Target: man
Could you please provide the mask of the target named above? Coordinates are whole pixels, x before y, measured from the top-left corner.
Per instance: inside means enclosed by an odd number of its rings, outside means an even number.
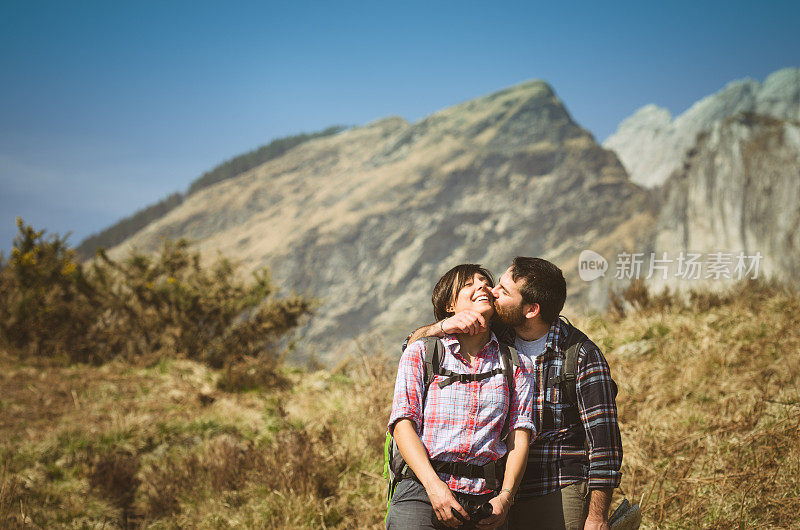
[[[509,530],[538,528],[591,529],[608,529],[608,513],[614,488],[619,486],[622,449],[615,404],[616,389],[606,360],[595,344],[587,339],[579,349],[576,387],[577,411],[569,404],[563,385],[546,384],[548,380],[561,374],[564,369],[564,349],[571,326],[558,317],[566,298],[566,284],[561,269],[541,258],[516,257],[492,291],[497,314],[510,329],[496,335],[533,360],[535,376],[534,423],[538,435],[531,443],[526,471],[510,513]],[[411,339],[448,333],[478,333],[485,330],[488,324],[477,312],[463,311],[412,333]]]

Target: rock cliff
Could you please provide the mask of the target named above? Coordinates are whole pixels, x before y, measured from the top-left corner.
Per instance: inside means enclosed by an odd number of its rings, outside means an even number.
[[[655,229],[653,247],[658,252],[666,251],[675,256],[680,251],[702,253],[706,262],[715,255],[728,262],[717,267],[726,274],[718,277],[714,271],[702,271],[700,280],[719,285],[742,274],[734,274],[739,254],[747,257],[760,255],[758,277],[775,276],[797,284],[800,273],[797,257],[800,253],[800,123],[752,114],[741,114],[715,123],[708,132],[701,134],[696,144],[688,153],[681,169],[673,174],[664,185],[663,202]],[[677,271],[673,267],[669,284],[673,286],[693,287],[698,285],[698,280],[674,278]],[[748,268],[755,263],[753,259],[746,259],[744,265]],[[664,284],[656,276],[655,285]]]
[[[741,80],[732,82],[718,92],[702,99],[673,120],[669,111],[652,104],[643,107],[621,123],[617,131],[602,144],[617,153],[633,181],[647,187],[660,186],[680,165],[686,151],[695,144],[698,134],[708,131],[716,122],[743,112],[748,112],[788,120],[800,120],[800,68],[788,68],[772,73],[763,83],[750,79]]]

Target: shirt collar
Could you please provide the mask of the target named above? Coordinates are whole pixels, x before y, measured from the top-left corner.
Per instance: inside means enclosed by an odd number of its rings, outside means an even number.
[[[453,353],[460,353],[460,342],[455,334],[445,334],[442,340],[445,346],[449,348]],[[492,347],[495,351],[499,351],[499,342],[493,330],[490,335],[490,339],[486,345]],[[487,352],[491,349],[484,347],[483,351]]]
[[[557,353],[562,352],[562,343],[567,334],[566,325],[559,317],[550,327],[547,333],[544,351],[552,350]],[[503,339],[506,344],[513,346],[517,335],[511,327],[504,329]]]
[[[559,354],[562,350],[562,345],[564,337],[566,337],[566,332],[565,323],[558,317],[555,322],[551,325],[547,335],[547,339],[545,345],[545,351],[552,350]]]

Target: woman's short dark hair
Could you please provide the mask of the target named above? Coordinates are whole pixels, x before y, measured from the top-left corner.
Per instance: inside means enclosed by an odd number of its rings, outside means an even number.
[[[455,302],[458,293],[466,284],[477,273],[485,277],[491,287],[494,287],[494,281],[493,277],[489,271],[477,264],[462,264],[454,267],[448,271],[442,276],[433,289],[432,298],[432,302],[434,309],[434,317],[438,321],[453,315],[453,311],[448,311],[447,307]]]
[[[566,283],[562,271],[554,264],[541,258],[525,257],[515,257],[511,269],[513,282],[517,282],[520,278],[524,280],[520,289],[523,303],[540,305],[540,313],[542,320],[552,325],[558,317],[564,305],[566,298]]]

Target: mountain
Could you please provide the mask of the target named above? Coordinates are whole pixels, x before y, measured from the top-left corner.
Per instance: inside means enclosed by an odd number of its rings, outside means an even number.
[[[654,233],[653,248],[657,251],[704,253],[706,260],[718,252],[727,263],[723,270],[734,271],[740,254],[746,257],[758,256],[759,275],[780,277],[797,284],[800,268],[797,258],[800,253],[800,122],[784,120],[746,113],[715,122],[707,133],[702,133],[684,160],[682,168],[674,173],[664,185],[663,200]],[[673,268],[670,282],[657,282],[696,287],[699,282],[692,280],[681,281],[675,278]],[[755,259],[744,259],[744,264],[749,270]],[[708,280],[703,272],[701,280]]]
[[[616,132],[607,139],[603,145],[616,152],[634,182],[649,187],[660,185],[679,167],[685,153],[695,143],[697,135],[710,129],[714,123],[740,113],[747,112],[787,120],[800,120],[800,68],[787,68],[772,73],[763,83],[750,79],[734,81],[719,91],[698,101],[682,114],[673,119],[669,111],[653,104],[646,105],[621,123]]]
[[[110,252],[119,255],[132,246],[144,251],[154,251],[162,238],[188,237],[197,241],[202,252],[213,255],[216,251],[241,260],[248,271],[268,265],[279,285],[320,298],[322,305],[305,329],[302,356],[312,354],[312,343],[322,358],[334,358],[341,340],[359,335],[397,345],[413,327],[432,319],[430,291],[441,274],[459,262],[478,262],[500,273],[515,255],[543,256],[562,265],[570,277],[571,305],[601,305],[607,293],[601,284],[581,284],[575,275],[578,252],[590,246],[599,251],[633,243],[656,221],[651,194],[631,182],[616,156],[596,143],[591,134],[577,125],[549,86],[541,81],[532,81],[440,111],[413,124],[395,117],[308,142],[237,177],[198,191],[161,219],[154,222]]]
[[[234,177],[196,192],[167,214],[110,251],[118,257],[132,247],[153,252],[164,238],[187,237],[197,242],[204,257],[220,253],[242,261],[245,271],[269,266],[279,286],[320,299],[320,308],[302,331],[296,358],[315,356],[330,362],[338,357],[346,339],[361,337],[364,349],[383,344],[394,349],[412,328],[433,319],[429,298],[432,287],[441,274],[457,263],[476,262],[500,274],[515,255],[543,256],[564,269],[569,288],[568,314],[606,308],[610,291],[626,287],[635,276],[646,280],[653,290],[723,285],[752,274],[756,255],[760,277],[773,275],[797,285],[800,217],[800,68],[776,72],[763,83],[739,81],[704,99],[676,119],[652,105],[621,125],[613,144],[622,157],[640,150],[642,167],[652,167],[660,185],[648,189],[632,181],[614,151],[602,147],[574,121],[550,87],[542,81],[531,81],[439,111],[413,124],[395,116],[308,142]],[[591,249],[608,260],[605,275],[584,281],[579,276],[579,255]],[[701,272],[681,275],[682,257],[699,256]],[[625,274],[624,257],[636,253],[641,264],[637,275]],[[631,141],[618,145],[625,133]]]

